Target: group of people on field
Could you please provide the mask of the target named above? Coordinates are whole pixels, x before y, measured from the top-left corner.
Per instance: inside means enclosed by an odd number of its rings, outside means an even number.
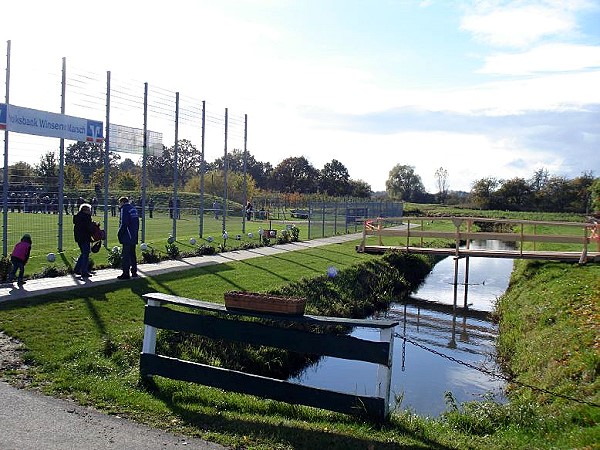
[[[138,277],[136,247],[138,243],[139,225],[139,217],[138,210],[129,201],[128,197],[123,196],[118,199],[120,213],[119,218],[118,239],[122,247],[122,274],[117,277],[120,281]],[[99,245],[105,236],[98,224],[92,220],[93,210],[93,205],[84,201],[79,206],[78,211],[73,217],[73,228],[74,238],[80,250],[80,255],[77,260],[74,269],[74,273],[85,279],[93,275],[89,265],[89,259],[93,243]],[[32,239],[30,234],[24,234],[20,241],[15,245],[11,254],[12,267],[8,277],[8,282],[13,282],[16,276],[18,285],[24,284],[24,269],[30,257],[32,245]]]
[[[116,278],[122,280],[138,277],[137,268],[136,245],[138,244],[139,222],[139,217],[138,210],[130,202],[128,197],[124,196],[118,199],[120,213],[119,214],[118,240],[122,245],[122,252],[121,256],[123,273]],[[74,268],[74,273],[84,278],[88,278],[93,275],[89,268],[89,258],[92,242],[97,241],[94,235],[95,227],[92,218],[92,205],[85,203],[80,206],[79,211],[73,218],[74,230],[74,238],[80,249],[80,255]]]

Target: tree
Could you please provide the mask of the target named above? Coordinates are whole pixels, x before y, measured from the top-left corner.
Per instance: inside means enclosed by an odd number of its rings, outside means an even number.
[[[330,163],[326,163],[320,172],[319,183],[319,187],[320,191],[331,196],[342,196],[350,194],[349,174],[347,168],[342,163],[335,159],[333,159]]]
[[[516,177],[512,179],[503,181],[495,193],[496,207],[500,209],[519,210],[525,210],[531,207],[533,197],[530,184],[523,178]]]
[[[441,167],[436,170],[435,174],[436,182],[438,190],[438,196],[440,203],[445,203],[447,197],[448,191],[448,174],[447,170]]]
[[[426,192],[420,176],[416,174],[413,166],[396,164],[389,173],[388,179],[386,182],[386,190],[388,195],[392,200],[419,201],[425,196]]]
[[[270,176],[273,171],[272,165],[268,162],[264,163],[256,160],[253,155],[247,152],[246,159],[246,171],[255,181],[257,186],[262,189],[269,189]],[[232,152],[228,153],[228,171],[235,172],[243,173],[244,161],[244,151],[235,148]],[[224,170],[224,156],[216,159],[213,163],[207,165],[207,171],[212,170]]]
[[[77,166],[70,164],[64,165],[64,184],[65,188],[71,189],[75,189],[82,185],[84,180],[83,181],[83,176],[81,172]]]
[[[148,156],[147,161],[148,178],[155,184],[166,186],[172,185],[174,181],[175,146],[163,149],[162,155],[158,156]],[[178,184],[184,186],[189,179],[199,171],[201,163],[201,155],[191,141],[184,139],[178,141],[177,150],[177,164]]]
[[[272,174],[273,184],[276,189],[282,192],[312,193],[316,191],[318,177],[320,172],[312,166],[304,156],[300,157],[290,157],[283,160],[280,164],[276,166]]]
[[[218,197],[222,197],[224,192],[224,179],[222,170],[212,170],[206,173],[204,178],[205,184],[205,194]],[[243,203],[244,181],[243,174],[236,172],[228,173],[227,186],[227,193],[228,199],[239,203]],[[185,185],[185,191],[190,192],[200,192],[200,181],[199,176],[195,176]],[[251,200],[254,196],[257,189],[255,182],[251,176],[246,177],[247,195],[247,199]]]
[[[69,145],[65,152],[65,164],[71,164],[79,167],[85,182],[89,182],[91,177],[95,170],[104,167],[104,150],[102,144],[81,141],[74,144]],[[120,159],[120,155],[110,151],[109,156],[109,164],[113,165]]]
[[[58,173],[59,169],[56,161],[55,152],[49,151],[41,157],[39,164],[36,165],[34,169],[37,177],[45,186],[49,186],[56,187],[58,183]]]
[[[589,212],[591,193],[591,186],[593,185],[594,181],[593,173],[591,171],[582,173],[582,175],[571,180],[570,184],[574,197],[570,204],[570,209],[577,212],[583,212],[587,213]]]
[[[593,183],[591,187],[590,187],[592,198],[592,207],[594,214],[600,216],[600,178],[597,178]]]
[[[361,180],[350,180],[349,183],[350,190],[350,194],[352,197],[363,198],[370,198],[372,194],[372,190],[370,185],[366,182]]]
[[[138,191],[138,181],[136,176],[129,172],[121,172],[117,178],[116,183],[120,190],[125,191]]]
[[[10,166],[9,167],[9,182],[12,184],[24,184],[30,182],[35,175],[34,168],[27,162],[20,161]]]
[[[129,172],[134,173],[137,171],[139,171],[140,167],[135,164],[130,158],[125,158],[122,162],[118,164],[119,170],[123,172]]]
[[[173,183],[173,162],[170,158],[169,153],[165,147],[162,154],[157,156],[155,155],[149,155],[147,158],[147,176],[149,181],[156,186],[171,186]]]
[[[488,177],[476,181],[473,183],[470,195],[471,201],[473,203],[478,207],[482,209],[489,209],[495,206],[494,195],[499,185],[499,181],[496,178]]]
[[[564,211],[570,202],[570,199],[574,197],[569,181],[565,177],[559,176],[550,176],[540,193],[540,197],[542,201],[540,205],[543,211],[547,211],[560,212]]]

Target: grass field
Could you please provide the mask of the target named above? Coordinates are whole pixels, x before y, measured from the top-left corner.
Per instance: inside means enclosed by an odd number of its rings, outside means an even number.
[[[48,253],[57,253],[58,243],[58,224],[59,216],[54,214],[15,213],[9,213],[8,222],[8,242],[7,251],[9,255],[15,243],[26,233],[31,235],[33,243],[30,261],[26,267],[26,276],[41,272],[44,268],[52,265],[47,260]],[[189,243],[191,238],[196,239],[196,245],[209,244],[209,236],[214,239],[212,245],[223,244],[222,231],[222,217],[217,220],[211,215],[205,214],[203,224],[203,238],[199,237],[199,219],[197,215],[182,214],[176,225],[177,244],[182,252],[193,252],[195,246]],[[300,239],[307,239],[307,225],[305,220],[282,221],[246,221],[244,233],[242,218],[233,216],[227,218],[226,229],[228,233],[227,248],[235,248],[246,242],[259,242],[259,229],[274,229],[280,231],[293,224],[300,228]],[[153,218],[147,218],[145,222],[145,243],[164,254],[167,240],[173,232],[173,220],[165,213],[156,213]],[[56,255],[55,267],[73,268],[74,261],[79,255],[79,249],[73,238],[72,215],[64,215],[63,220],[63,251]],[[107,246],[91,256],[96,265],[107,266],[108,250],[120,245],[117,240],[118,218],[109,216],[107,231]],[[103,224],[103,213],[99,213],[93,220]],[[140,242],[141,244],[142,225],[140,225]],[[235,239],[238,234],[240,239]]]
[[[451,449],[465,448],[497,449],[598,448],[600,407],[570,401],[518,385],[511,386],[511,401],[507,406],[485,401],[459,406],[446,417],[434,420],[416,416],[409,411],[397,411],[386,426],[376,426],[348,416],[230,393],[193,384],[158,378],[152,392],[139,383],[138,361],[143,329],[143,293],[157,291],[221,303],[226,290],[267,291],[304,278],[323,275],[332,264],[340,270],[376,256],[355,253],[356,241],[256,259],[205,267],[89,289],[0,304],[0,329],[24,342],[31,380],[47,393],[72,398],[83,404],[158,427],[202,437],[234,448],[273,449],[376,449],[395,450],[413,448]],[[519,263],[511,282],[511,287],[500,303],[501,350],[507,370],[518,381],[599,404],[600,333],[600,266],[534,262]]]

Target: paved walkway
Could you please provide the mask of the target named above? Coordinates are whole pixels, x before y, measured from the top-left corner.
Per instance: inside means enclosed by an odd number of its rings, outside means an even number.
[[[69,450],[73,449],[108,450],[122,449],[135,450],[185,448],[191,450],[216,450],[224,447],[199,439],[195,439],[154,429],[114,416],[105,415],[89,408],[80,406],[71,401],[44,396],[36,392],[17,389],[4,382],[0,382],[0,450]],[[180,261],[165,261],[160,263],[139,265],[139,274],[144,277],[202,266],[277,254],[360,239],[361,234],[352,234],[270,247],[228,252],[216,255],[190,258]],[[67,276],[28,281],[25,285],[7,284],[0,286],[0,302],[14,301],[48,293],[120,282],[116,278],[122,271],[113,269],[98,270],[91,279],[83,280],[74,276]]]
[[[283,253],[337,243],[357,240],[362,237],[362,233],[337,236],[268,247],[261,247],[253,249],[227,252],[214,255],[186,258],[182,260],[169,260],[154,264],[143,264],[138,267],[138,272],[141,277],[155,276],[160,274],[203,266],[230,262]],[[103,269],[97,271],[91,278],[87,279],[72,275],[50,278],[28,280],[24,285],[13,283],[0,284],[0,302],[22,299],[45,294],[120,282],[116,277],[123,272],[119,269]]]

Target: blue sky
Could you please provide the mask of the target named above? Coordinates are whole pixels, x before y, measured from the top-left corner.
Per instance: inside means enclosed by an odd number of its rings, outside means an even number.
[[[248,114],[248,149],[257,159],[277,164],[286,156],[305,156],[317,169],[335,158],[347,167],[352,178],[367,181],[374,190],[382,190],[394,164],[413,165],[430,192],[436,192],[434,172],[441,167],[448,170],[450,189],[468,191],[474,181],[483,177],[528,178],[539,168],[570,179],[588,170],[600,177],[600,1],[580,0],[465,1],[313,0],[130,1],[107,0],[101,3],[32,0],[3,4],[0,40],[12,40],[11,104],[40,109],[49,108],[43,100],[48,90],[37,86],[46,65],[59,73],[61,56],[101,74],[108,70],[117,76],[139,80],[206,101],[217,115],[227,106],[238,115]],[[206,159],[212,161],[223,153],[222,135],[216,130],[208,130]],[[35,155],[17,150],[17,157],[39,159],[40,145]],[[18,137],[15,144],[25,150],[23,138]],[[169,130],[161,130],[169,146]]]

